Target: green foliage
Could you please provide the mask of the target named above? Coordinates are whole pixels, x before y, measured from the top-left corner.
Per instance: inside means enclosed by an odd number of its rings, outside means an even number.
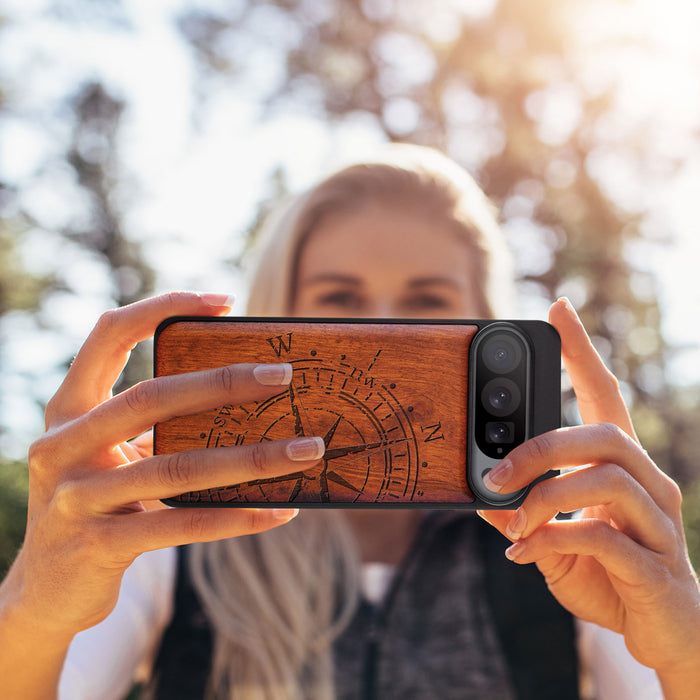
[[[696,571],[700,571],[700,479],[699,479],[684,489],[683,512],[684,527],[686,534],[688,548],[693,565]]]
[[[0,461],[0,580],[14,559],[23,539],[26,525],[27,495],[28,489],[28,476],[26,464],[19,462]]]
[[[22,232],[13,226],[13,222],[0,220],[0,316],[10,310],[32,310],[36,308],[38,303],[41,298],[51,286],[52,282],[50,278],[31,275],[22,269],[17,248],[17,242],[21,240]]]

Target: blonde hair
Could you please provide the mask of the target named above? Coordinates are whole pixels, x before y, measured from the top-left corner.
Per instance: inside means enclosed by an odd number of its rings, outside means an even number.
[[[333,700],[334,692],[331,646],[334,639],[350,620],[359,599],[359,562],[354,540],[339,511],[300,512],[289,524],[263,533],[192,546],[189,564],[193,582],[212,626],[214,634],[214,651],[207,693],[208,697],[242,700]]]
[[[296,290],[296,274],[303,245],[326,214],[356,210],[373,203],[410,206],[452,227],[473,252],[473,267],[464,274],[473,277],[479,305],[485,317],[506,317],[512,308],[514,279],[512,260],[496,218],[494,207],[467,171],[438,151],[429,148],[405,144],[390,144],[376,160],[351,165],[335,173],[301,196],[293,199],[277,209],[265,222],[259,233],[249,286],[248,314],[255,316],[288,315],[292,313]]]
[[[208,691],[211,696],[240,700],[331,700],[334,696],[331,643],[353,615],[359,596],[359,558],[349,528],[339,511],[304,512],[285,526],[261,534],[192,546],[190,565],[191,576],[214,630],[214,655]],[[265,224],[258,241],[259,252],[251,281],[248,314],[264,316],[287,315],[292,312],[300,251],[325,214],[355,210],[372,203],[411,204],[440,221],[450,224],[472,249],[473,269],[464,273],[474,275],[484,317],[503,316],[509,307],[514,274],[491,204],[467,172],[437,151],[417,146],[392,145],[381,158],[344,168],[275,212]]]

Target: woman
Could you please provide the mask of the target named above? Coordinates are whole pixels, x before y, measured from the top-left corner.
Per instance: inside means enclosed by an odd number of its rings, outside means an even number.
[[[235,536],[263,531],[293,519],[295,511],[159,510],[151,501],[182,492],[300,470],[322,457],[322,446],[314,438],[204,451],[183,456],[149,457],[147,439],[126,440],[159,421],[228,403],[261,399],[279,392],[289,373],[279,366],[240,367],[152,380],[111,398],[111,390],[132,345],[150,336],[161,318],[175,314],[220,314],[230,307],[223,296],[182,294],[151,299],[103,315],[47,409],[47,433],[31,448],[29,517],[25,545],[2,586],[0,616],[1,667],[12,697],[45,697],[55,691],[70,641],[76,633],[106,618],[115,606],[124,570],[140,552],[187,542],[215,541],[191,548],[188,567],[180,565],[175,608],[156,665],[160,693],[182,664],[175,652],[198,627],[213,631],[211,689],[235,691],[233,697],[333,697],[356,697],[364,690],[355,673],[362,667],[376,696],[515,697],[520,671],[512,667],[508,638],[497,631],[499,609],[487,591],[489,547],[476,554],[491,528],[477,528],[468,514],[438,525],[419,511],[308,512],[281,528],[250,538]],[[615,380],[603,366],[569,304],[558,301],[549,316],[562,338],[563,356],[577,394],[585,425],[537,437],[515,450],[491,474],[489,487],[509,493],[552,468],[587,466],[536,486],[518,512],[486,512],[481,515],[514,542],[506,555],[518,563],[536,562],[552,594],[574,615],[621,634],[635,659],[655,669],[667,698],[689,698],[700,681],[700,592],[684,545],[678,487],[655,466],[638,444]],[[503,316],[507,307],[498,294],[509,274],[498,270],[505,260],[497,230],[483,195],[463,171],[430,150],[405,148],[375,166],[367,164],[338,173],[295,203],[271,229],[248,306],[251,314],[453,317]],[[397,677],[387,679],[370,643],[367,658],[358,660],[355,641],[366,631],[367,606],[356,607],[360,562],[380,565],[380,584],[364,586],[367,595],[407,596],[416,603],[392,628],[392,644],[382,646],[381,663],[391,654]],[[166,605],[142,615],[152,629],[139,636],[119,627],[129,615],[113,615],[99,628],[118,641],[99,656],[102,665],[124,677],[121,660],[151,635],[155,643],[172,615]],[[452,615],[429,608],[429,592],[453,578],[468,583],[470,597]],[[152,610],[168,584],[146,593],[144,585],[118,606]],[[430,566],[441,567],[439,577],[406,564],[429,535]],[[550,522],[556,512],[584,509],[580,521]],[[172,567],[173,555],[160,552],[149,570],[158,578],[160,561]],[[178,614],[193,587],[199,594],[187,615]],[[465,674],[441,695],[438,683]],[[81,644],[93,646],[100,633],[90,630]],[[424,619],[423,628],[400,624]],[[105,694],[116,680],[105,675]],[[526,631],[535,640],[538,625]],[[466,646],[474,659],[459,654]],[[401,585],[386,582],[399,575]]]

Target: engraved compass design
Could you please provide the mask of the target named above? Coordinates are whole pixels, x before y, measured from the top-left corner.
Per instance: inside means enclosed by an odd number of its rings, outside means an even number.
[[[218,410],[209,429],[199,434],[202,447],[232,446],[292,437],[323,436],[326,449],[323,459],[311,468],[273,479],[261,479],[214,490],[207,497],[214,502],[251,502],[320,504],[332,502],[389,504],[410,501],[422,495],[416,484],[421,463],[418,452],[423,427],[419,426],[417,439],[410,417],[414,407],[401,405],[395,394],[396,382],[380,379],[376,369],[381,360],[381,348],[364,358],[350,358],[344,353],[324,350],[322,358],[314,347],[304,347],[303,340],[297,343],[297,334],[291,332],[265,339],[268,351],[274,351],[272,358],[292,363],[293,378],[288,390],[265,401],[240,406],[226,405]]]

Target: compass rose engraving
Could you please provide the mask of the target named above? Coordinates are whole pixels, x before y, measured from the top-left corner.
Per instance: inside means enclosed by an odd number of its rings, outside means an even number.
[[[258,480],[248,483],[254,485],[294,481],[294,486],[288,501],[293,502],[300,496],[304,500],[331,502],[328,481],[333,482],[359,495],[363,492],[359,487],[349,482],[342,474],[357,454],[361,458],[367,458],[392,449],[398,445],[407,442],[409,438],[390,439],[373,442],[331,447],[331,442],[344,415],[339,414],[323,436],[325,447],[325,453],[320,464],[301,472],[296,472],[279,478]],[[294,386],[290,386],[289,393],[295,424],[295,437],[303,437],[313,435],[314,431],[310,424],[306,410],[301,402]],[[349,456],[351,458],[342,462],[341,459]]]
[[[410,500],[415,496],[419,468],[418,441],[409,417],[411,408],[402,406],[395,396],[396,383],[382,381],[371,372],[381,352],[377,350],[370,362],[358,367],[343,354],[320,358],[314,349],[295,359],[291,335],[272,345],[291,363],[294,369],[293,379],[287,391],[255,405],[222,407],[214,419],[212,428],[200,436],[208,447],[248,444],[252,442],[294,437],[322,436],[326,449],[323,458],[313,467],[272,479],[258,479],[211,492],[211,500],[311,504],[336,503],[394,503]]]

